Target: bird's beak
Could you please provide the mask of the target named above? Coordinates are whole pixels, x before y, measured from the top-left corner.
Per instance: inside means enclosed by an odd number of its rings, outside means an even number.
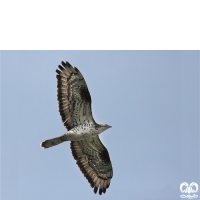
[[[108,128],[111,128],[113,126],[108,125]]]

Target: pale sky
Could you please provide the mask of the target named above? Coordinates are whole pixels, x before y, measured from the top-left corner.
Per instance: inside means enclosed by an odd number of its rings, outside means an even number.
[[[176,200],[181,199],[180,185],[183,181],[189,183],[196,182],[200,188],[199,143],[199,103],[200,51],[194,51],[1,51],[1,195],[2,200],[58,200],[74,199],[78,200],[89,199],[104,199],[115,200],[128,199],[151,200]],[[96,122],[109,124],[113,127],[100,134],[100,138],[108,150],[113,167],[113,177],[109,189],[101,196],[95,194],[87,181],[78,168],[71,154],[69,141],[45,150],[39,146],[42,141],[65,134],[66,130],[63,125],[58,111],[56,69],[62,60],[67,61],[78,68],[85,78],[92,98],[92,106],[93,116]]]

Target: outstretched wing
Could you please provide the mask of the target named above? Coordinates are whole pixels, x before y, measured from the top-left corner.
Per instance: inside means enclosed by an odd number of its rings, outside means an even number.
[[[61,71],[57,70],[55,71],[59,74],[57,76],[57,89],[58,87],[57,93],[58,91],[57,97],[59,104],[59,110],[62,120],[64,124],[68,130],[72,129],[75,126],[85,123],[95,123],[92,115],[91,104],[91,97],[86,83],[83,76],[82,75],[79,70],[75,67],[73,68],[68,62],[64,63],[62,60],[61,64],[62,62],[63,67],[60,65],[58,66]]]
[[[110,181],[113,175],[113,171],[112,166],[107,149],[105,147],[101,142],[98,136],[85,140],[75,141],[71,141],[71,145],[70,145],[73,157],[77,161],[76,163],[81,171],[84,175],[90,184],[93,189],[94,186],[94,193],[97,193],[98,187],[99,189],[99,194],[105,193],[110,184]]]

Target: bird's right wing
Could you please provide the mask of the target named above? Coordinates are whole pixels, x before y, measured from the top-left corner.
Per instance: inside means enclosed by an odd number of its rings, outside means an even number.
[[[71,145],[70,145],[73,157],[77,161],[76,163],[78,166],[80,170],[84,175],[90,184],[93,189],[94,186],[94,193],[97,193],[98,187],[99,189],[99,194],[105,193],[107,188],[109,187],[111,179],[113,175],[113,171],[112,166],[108,152],[104,145],[101,142],[98,136],[85,140],[75,141],[71,141]]]
[[[63,122],[67,129],[69,130],[78,125],[86,123],[95,123],[95,122],[92,115],[91,104],[91,97],[86,83],[84,79],[84,78],[80,72],[76,67],[74,68],[67,62],[65,63],[62,61],[63,68],[61,65],[58,66],[60,70],[56,70],[57,74],[58,72],[57,79],[57,89],[58,87],[57,93],[58,91],[57,97],[59,104],[59,111]]]

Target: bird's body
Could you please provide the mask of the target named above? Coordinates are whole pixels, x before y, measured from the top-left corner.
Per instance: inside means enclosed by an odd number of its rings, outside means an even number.
[[[97,124],[90,123],[86,123],[81,125],[76,126],[70,130],[68,131],[63,135],[62,136],[47,140],[46,140],[40,145],[44,148],[48,148],[59,144],[65,141],[77,141],[90,138],[93,138],[97,136],[101,133],[107,129],[111,127],[111,126],[104,124],[106,125],[102,127]]]
[[[62,62],[63,67],[59,65],[59,69],[62,71],[56,70],[57,74],[58,72],[57,78],[58,96],[57,94],[59,105],[59,110],[62,120],[64,124],[68,130],[65,134],[55,138],[47,140],[41,143],[41,147],[48,148],[59,144],[66,141],[71,141],[70,147],[71,147],[72,154],[78,165],[81,171],[87,179],[93,189],[94,186],[94,192],[95,194],[99,188],[99,194],[105,193],[110,184],[110,181],[113,175],[112,165],[110,159],[109,155],[107,150],[101,142],[98,135],[107,129],[112,127],[106,124],[99,124],[95,122],[92,115],[91,104],[91,97],[89,92],[85,81],[82,75],[78,69],[72,67],[67,61],[66,63]]]

